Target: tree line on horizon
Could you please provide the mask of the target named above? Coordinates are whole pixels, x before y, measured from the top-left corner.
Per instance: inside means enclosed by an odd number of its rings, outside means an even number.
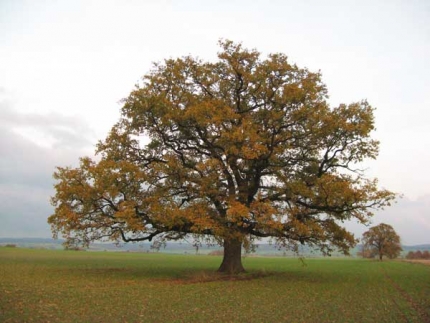
[[[408,259],[422,259],[426,260],[430,259],[430,251],[428,250],[418,250],[414,251],[409,251],[406,256],[405,258]]]

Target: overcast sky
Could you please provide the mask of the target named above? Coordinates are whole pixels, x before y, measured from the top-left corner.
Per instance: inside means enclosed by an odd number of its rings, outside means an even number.
[[[396,205],[376,214],[372,224],[383,222],[393,225],[405,244],[430,243],[430,0],[326,1],[252,1],[248,0],[188,1],[59,1],[42,1],[0,0],[0,237],[50,237],[50,230],[46,220],[53,210],[48,201],[54,193],[52,176],[55,166],[76,165],[80,156],[91,155],[97,140],[104,138],[119,116],[120,100],[128,95],[143,74],[149,71],[152,62],[190,54],[206,60],[215,60],[220,37],[243,43],[245,47],[258,49],[265,57],[268,53],[281,52],[287,54],[291,62],[314,71],[320,70],[329,91],[331,104],[348,103],[364,99],[377,108],[375,137],[381,141],[379,159],[366,164],[369,176],[379,178],[381,186],[405,195]],[[349,222],[348,226],[359,237],[367,228]]]

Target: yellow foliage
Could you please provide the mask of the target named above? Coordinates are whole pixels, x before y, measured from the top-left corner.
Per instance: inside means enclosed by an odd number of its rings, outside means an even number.
[[[51,199],[56,212],[48,218],[54,234],[62,233],[71,240],[76,239],[86,242],[106,237],[110,239],[132,241],[149,240],[157,236],[169,238],[192,234],[212,236],[219,240],[248,241],[246,237],[275,237],[281,245],[297,242],[313,244],[328,252],[333,244],[345,252],[355,243],[354,237],[338,224],[353,217],[364,224],[371,218],[373,210],[387,206],[395,196],[392,192],[378,189],[376,180],[366,179],[363,173],[354,169],[364,159],[377,157],[379,143],[370,137],[374,127],[373,108],[365,101],[329,107],[326,88],[320,75],[290,64],[285,54],[271,54],[265,59],[260,58],[260,53],[229,41],[222,41],[218,62],[205,62],[189,56],[156,64],[124,102],[121,118],[108,135],[97,147],[98,161],[83,157],[78,168],[58,168],[54,174],[56,195]]]

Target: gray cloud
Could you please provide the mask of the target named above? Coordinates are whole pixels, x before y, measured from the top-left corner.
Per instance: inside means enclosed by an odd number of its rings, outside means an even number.
[[[0,183],[0,203],[2,206],[0,210],[0,216],[2,224],[0,228],[0,237],[50,237],[50,231],[47,222],[47,217],[53,212],[49,202],[49,198],[53,193],[53,188],[30,186],[21,183],[17,184],[6,184]],[[44,180],[49,182],[49,177]]]
[[[91,146],[95,139],[93,132],[85,121],[78,117],[65,116],[57,113],[42,114],[32,113],[19,113],[15,111],[10,107],[10,103],[4,101],[0,103],[0,126],[16,133],[27,130],[31,132],[35,132],[52,142],[53,148],[68,149],[73,149]]]
[[[77,165],[79,157],[92,154],[94,145],[91,141],[92,131],[80,118],[70,118],[57,114],[40,115],[33,113],[19,113],[12,110],[9,103],[2,101],[0,105],[0,195],[0,217],[2,224],[0,228],[0,237],[49,237],[50,233],[46,218],[54,211],[49,202],[51,197],[54,193],[53,186],[54,182],[52,175],[56,166],[73,166]],[[29,129],[47,137],[54,138],[52,146],[43,146],[25,136],[21,135],[19,131]]]

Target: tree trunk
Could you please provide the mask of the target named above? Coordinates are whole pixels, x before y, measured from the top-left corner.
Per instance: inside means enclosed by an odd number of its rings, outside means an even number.
[[[224,254],[222,263],[219,268],[218,272],[230,274],[230,275],[245,272],[245,270],[242,264],[241,256],[242,248],[242,241],[237,239],[224,239]]]

